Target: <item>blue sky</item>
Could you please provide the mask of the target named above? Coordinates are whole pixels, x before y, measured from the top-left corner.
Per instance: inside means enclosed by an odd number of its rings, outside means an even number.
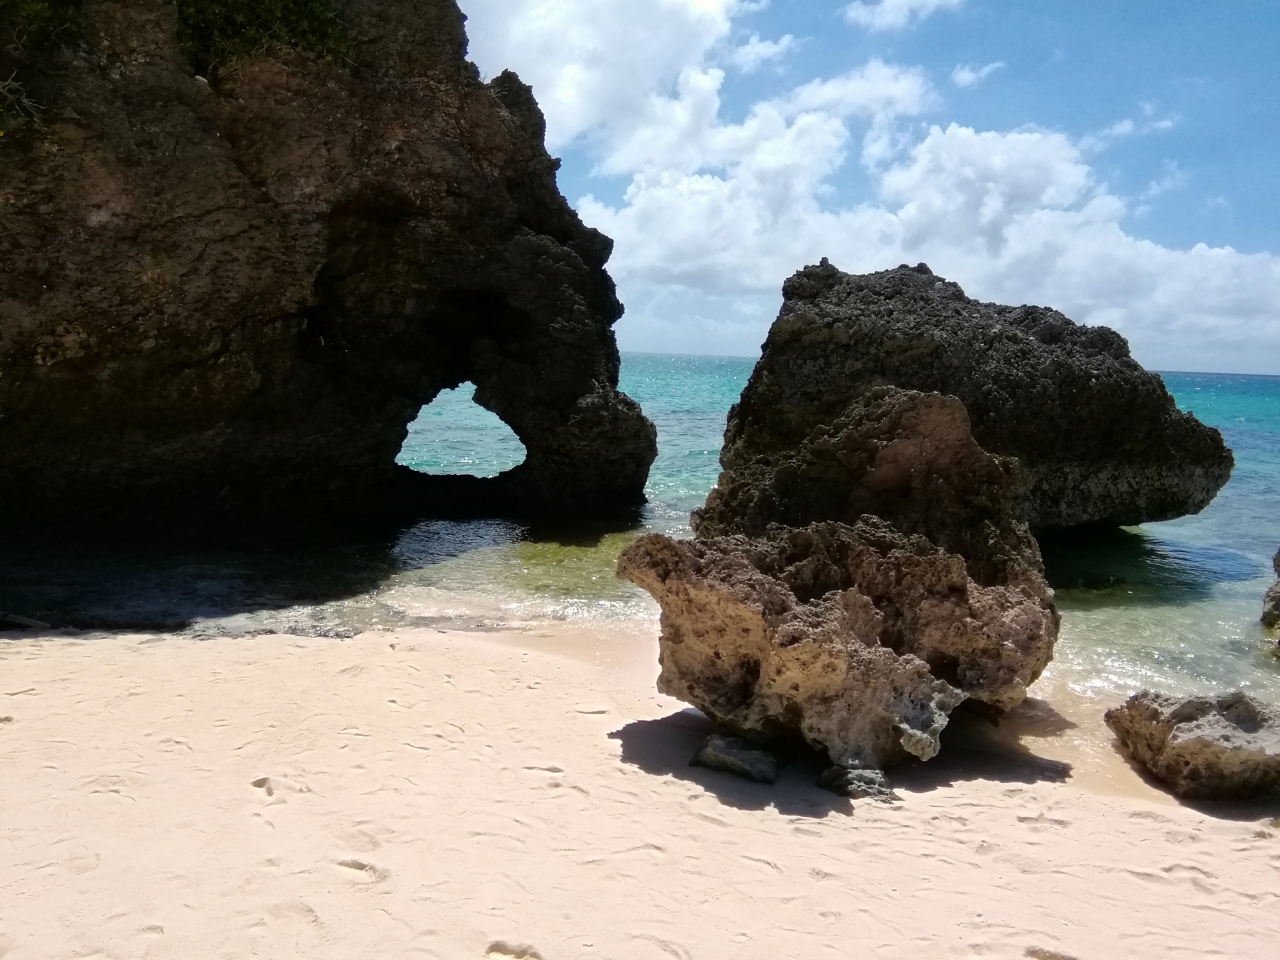
[[[1008,0],[867,0],[861,3],[791,0],[463,0],[475,62],[490,76],[509,65],[531,83],[548,118],[548,148],[563,159],[560,187],[586,220],[616,238],[612,269],[628,311],[617,331],[623,349],[753,355],[777,311],[783,278],[823,255],[852,272],[923,260],[982,299],[1054,305],[1080,322],[1107,323],[1129,337],[1136,357],[1150,368],[1280,373],[1280,257],[1280,182],[1277,167],[1280,4],[1258,0],[1216,4],[1080,0],[1055,4]]]

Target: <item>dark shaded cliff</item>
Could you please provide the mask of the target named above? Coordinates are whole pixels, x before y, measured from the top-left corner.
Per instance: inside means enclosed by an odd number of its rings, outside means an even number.
[[[335,7],[344,35],[342,55],[326,58],[280,51],[224,64],[213,79],[199,78],[178,43],[176,7],[160,0],[86,1],[75,37],[25,77],[25,94],[42,106],[41,120],[10,123],[0,149],[0,516],[261,516],[318,509],[402,508],[421,511],[600,513],[636,506],[656,450],[654,428],[617,388],[619,361],[612,328],[622,311],[606,271],[612,241],[584,225],[559,194],[533,92],[509,72],[484,85],[466,55],[463,18],[453,0],[342,0]],[[393,464],[409,423],[439,392],[471,380],[478,401],[509,424],[528,450],[526,463],[493,480],[436,480],[409,474]]]

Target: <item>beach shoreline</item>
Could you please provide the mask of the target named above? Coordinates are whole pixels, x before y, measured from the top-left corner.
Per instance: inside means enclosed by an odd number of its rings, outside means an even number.
[[[709,725],[699,713],[656,693],[656,623],[542,623],[517,631],[382,630],[343,640],[265,635],[200,640],[163,634],[65,635],[0,640],[0,712],[6,786],[0,824],[0,954],[9,960],[67,957],[544,957],[1031,957],[1272,956],[1280,931],[1280,814],[1264,806],[1191,809],[1144,782],[1100,733],[1102,703],[1076,697],[1052,673],[1032,690],[1035,698],[998,727],[960,717],[941,758],[893,774],[902,803],[849,802],[816,788],[809,759],[787,768],[773,787],[686,765]]]

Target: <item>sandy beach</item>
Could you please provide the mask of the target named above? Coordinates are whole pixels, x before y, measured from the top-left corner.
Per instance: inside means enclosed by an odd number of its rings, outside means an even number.
[[[11,960],[54,958],[429,957],[621,958],[1016,957],[1042,958],[1274,957],[1280,925],[1280,808],[1191,809],[1147,785],[1114,752],[1091,703],[1075,701],[1049,677],[999,730],[961,718],[941,759],[894,775],[902,803],[849,802],[812,786],[817,761],[801,759],[771,788],[687,765],[708,724],[701,716],[654,692],[656,624],[561,625],[506,633],[372,632],[347,641],[269,636],[199,640],[154,634],[32,637],[0,641],[0,743],[4,785],[0,816],[0,957]]]

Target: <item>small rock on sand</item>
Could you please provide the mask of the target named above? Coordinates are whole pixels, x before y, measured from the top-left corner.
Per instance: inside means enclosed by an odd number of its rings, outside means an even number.
[[[709,736],[692,760],[690,764],[735,774],[764,783],[774,784],[778,777],[778,764],[773,754],[741,738],[714,734]]]

